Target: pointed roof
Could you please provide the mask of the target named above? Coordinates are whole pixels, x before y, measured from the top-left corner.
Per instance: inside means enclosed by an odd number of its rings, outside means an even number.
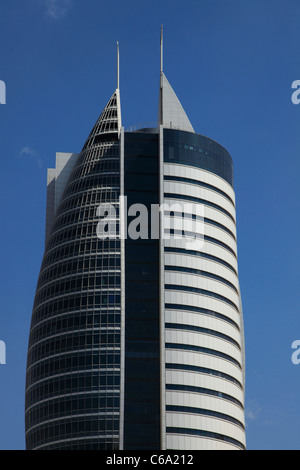
[[[174,128],[190,132],[195,132],[179,100],[167,79],[163,71],[163,26],[161,26],[160,45],[160,56],[161,60],[160,69],[160,82],[159,103],[158,120],[158,124],[168,128]]]
[[[121,114],[120,93],[118,87],[109,100],[98,119],[89,135],[89,136],[83,148],[83,150],[93,145],[98,136],[105,134],[120,133],[122,125],[121,118]]]
[[[194,133],[195,132],[186,113],[181,104],[173,89],[167,79],[164,73],[161,70],[160,86],[159,107],[158,120],[159,124],[167,128],[174,128]]]
[[[89,135],[89,136],[83,148],[84,149],[92,145],[97,137],[103,134],[120,133],[122,125],[121,112],[120,92],[119,85],[119,44],[117,41],[117,87],[115,91],[107,103]]]
[[[114,132],[119,132],[121,125],[121,117],[120,100],[120,96],[119,89],[117,89],[113,94],[103,110],[94,127],[89,137],[105,133]]]

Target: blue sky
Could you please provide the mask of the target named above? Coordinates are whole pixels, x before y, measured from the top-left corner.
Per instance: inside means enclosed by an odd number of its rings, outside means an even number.
[[[120,81],[123,124],[125,128],[138,123],[156,121],[157,113],[160,58],[159,53],[160,25],[165,25],[164,71],[186,111],[196,131],[217,141],[229,150],[234,161],[238,232],[239,268],[245,323],[246,349],[246,413],[248,449],[300,449],[300,413],[299,388],[300,367],[291,363],[292,341],[300,339],[299,282],[299,240],[300,106],[292,103],[292,81],[300,79],[300,5],[299,0],[115,0],[8,0],[0,5],[0,79],[6,83],[6,105],[0,105],[0,130],[1,280],[0,340],[5,341],[7,350],[7,365],[0,365],[0,449],[24,449],[24,395],[27,345],[33,299],[43,253],[47,168],[55,166],[55,152],[79,152],[95,121],[116,87],[116,41],[120,42]]]

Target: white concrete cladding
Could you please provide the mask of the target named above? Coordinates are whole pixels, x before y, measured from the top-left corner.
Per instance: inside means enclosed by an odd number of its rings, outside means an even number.
[[[178,98],[167,79],[163,72],[161,72],[160,85],[159,99],[159,103],[158,124],[162,125],[166,128],[170,128],[179,129],[190,132],[195,132]]]
[[[224,179],[208,171],[186,165],[165,163],[163,167],[164,182],[163,187],[164,203],[170,204],[175,201],[185,203],[184,197],[192,196],[204,202],[204,242],[201,250],[186,250],[184,240],[165,239],[162,243],[164,262],[165,375],[165,410],[166,428],[165,443],[166,449],[199,450],[243,449],[246,445],[245,438],[244,405],[244,348],[243,327],[237,264],[237,251],[235,217],[235,197],[233,189]],[[198,184],[203,181],[204,187]]]
[[[79,154],[75,153],[56,153],[56,165],[55,169],[48,169],[47,176],[47,196],[46,215],[46,219],[45,242],[47,241],[59,202],[61,201],[62,195],[68,181],[71,173],[76,163]]]

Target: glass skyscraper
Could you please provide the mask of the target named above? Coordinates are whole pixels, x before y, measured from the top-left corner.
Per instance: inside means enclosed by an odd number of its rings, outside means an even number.
[[[180,450],[215,449],[245,449],[244,402],[244,346],[243,317],[238,276],[235,201],[232,158],[220,144],[196,133],[161,67],[158,126],[129,132],[122,127],[119,84],[96,123],[79,154],[57,154],[55,169],[48,170],[45,251],[38,281],[33,309],[28,350],[26,385],[26,449]],[[99,237],[99,222],[114,208],[107,219],[114,230]],[[147,209],[147,219],[141,219],[141,207]],[[137,236],[130,236],[130,226],[135,227]]]

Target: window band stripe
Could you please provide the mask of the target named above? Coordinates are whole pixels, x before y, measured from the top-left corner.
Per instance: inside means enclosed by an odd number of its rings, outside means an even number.
[[[164,328],[171,329],[178,329],[188,331],[192,331],[200,333],[207,334],[213,336],[215,336],[229,342],[239,349],[240,350],[241,349],[239,344],[233,339],[227,335],[224,334],[217,331],[206,328],[190,325],[175,323],[166,323]]]
[[[234,326],[239,332],[241,330],[240,329],[237,323],[235,322],[230,318],[224,315],[214,311],[199,307],[198,307],[187,305],[178,304],[166,303],[165,305],[165,309],[176,310],[184,310],[184,311],[196,313],[208,315],[219,319],[227,322]]]
[[[199,352],[221,358],[230,362],[236,366],[240,369],[242,369],[241,364],[235,359],[229,355],[216,350],[199,346],[187,344],[173,343],[166,343],[165,346],[166,349],[184,350],[189,351],[195,352]]]
[[[166,369],[172,370],[189,371],[206,374],[212,376],[218,377],[229,381],[233,383],[238,386],[243,391],[243,387],[241,383],[235,378],[228,374],[216,370],[203,367],[185,364],[170,363],[166,363]]]
[[[216,298],[216,299],[224,302],[231,306],[239,313],[239,310],[237,306],[232,301],[221,295],[214,292],[208,291],[206,290],[193,287],[173,284],[166,284],[165,287],[166,290],[175,290],[189,292],[199,294],[206,295],[210,297]]]
[[[171,427],[167,427],[166,430],[167,433],[176,434],[185,434],[197,436],[205,437],[218,440],[232,444],[244,450],[245,450],[245,446],[237,440],[232,438],[225,435],[220,434],[208,431],[204,431],[195,429],[183,428]]]

